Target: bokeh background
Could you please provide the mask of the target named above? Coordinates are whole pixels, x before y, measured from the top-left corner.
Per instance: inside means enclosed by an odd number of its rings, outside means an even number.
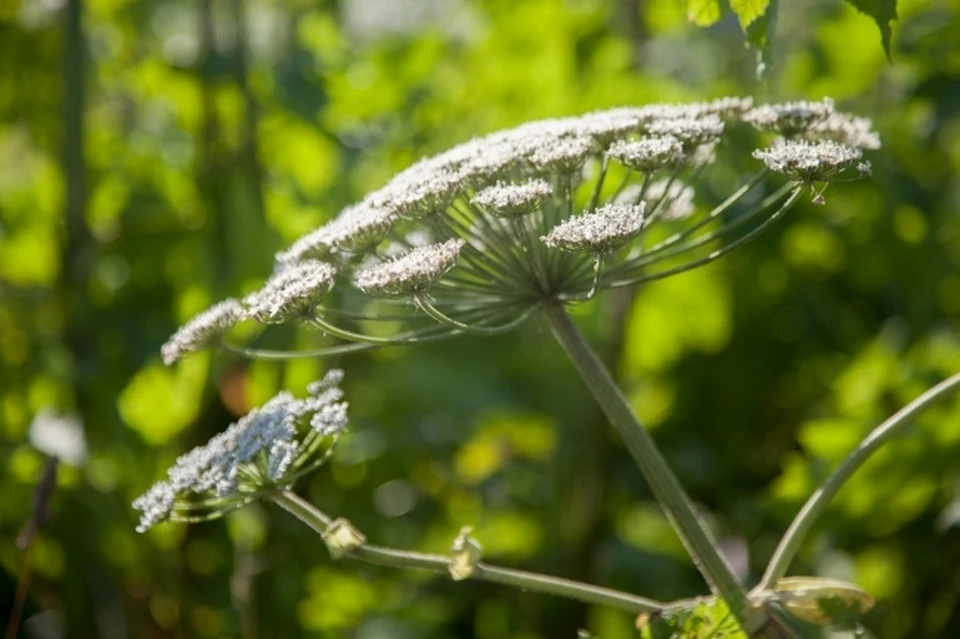
[[[2,0],[0,15],[0,620],[9,617],[25,557],[15,544],[52,445],[63,455],[48,526],[35,538],[22,637],[160,637],[555,638],[588,627],[604,639],[634,636],[630,615],[483,584],[330,561],[321,542],[300,523],[272,506],[254,505],[224,520],[196,526],[165,525],[138,536],[130,503],[177,457],[283,387],[298,390],[333,364],[345,367],[354,429],[335,460],[302,484],[299,491],[331,513],[348,517],[377,542],[443,553],[462,524],[472,524],[491,561],[595,582],[662,599],[702,594],[704,586],[630,461],[545,328],[535,324],[503,337],[380,350],[324,361],[254,364],[222,353],[197,355],[170,369],[162,366],[157,348],[180,323],[215,300],[250,289],[270,272],[273,253],[418,158],[498,128],[610,106],[747,94],[762,100],[833,97],[842,108],[874,118],[885,147],[872,155],[874,178],[830,188],[825,207],[803,202],[776,229],[722,262],[630,292],[610,292],[577,314],[696,500],[702,505],[738,568],[755,580],[794,513],[817,483],[871,427],[939,379],[960,369],[960,6],[956,0],[900,0],[891,63],[885,59],[876,24],[839,0],[782,1],[768,76],[760,80],[735,18],[698,30],[676,0]],[[960,637],[960,401],[932,411],[854,478],[809,539],[792,572],[854,579],[878,600],[866,624],[883,638]],[[309,334],[273,335],[274,345],[309,344]]]

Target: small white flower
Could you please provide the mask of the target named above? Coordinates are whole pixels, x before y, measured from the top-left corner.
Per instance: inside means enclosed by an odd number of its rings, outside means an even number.
[[[442,243],[414,249],[398,259],[357,270],[354,283],[362,290],[369,293],[383,293],[389,295],[403,295],[423,291],[437,280],[455,264],[458,254],[466,242],[461,239],[453,239]]]
[[[521,184],[510,184],[498,182],[494,185],[478,191],[470,201],[474,204],[483,207],[486,211],[501,217],[518,217],[531,212],[537,208],[541,202],[552,194],[552,186],[543,180],[535,179]]]
[[[754,157],[763,161],[770,170],[778,172],[796,181],[808,183],[822,181],[829,181],[845,170],[857,166],[861,158],[860,150],[831,141],[814,142],[777,140],[767,149],[758,149],[753,152]]]
[[[289,267],[271,276],[260,290],[247,296],[244,301],[248,307],[247,314],[263,323],[280,323],[292,318],[309,316],[333,286],[336,269],[331,265],[315,260],[306,260]]]
[[[244,309],[237,300],[231,298],[218,303],[194,317],[177,330],[174,334],[161,348],[161,354],[165,364],[170,365],[185,355],[213,344],[223,336],[244,317]]]
[[[294,462],[300,451],[296,442],[288,441],[280,439],[273,442],[269,447],[269,451],[267,456],[268,470],[267,469],[268,477],[273,481],[279,481],[284,477]]]
[[[683,158],[683,147],[679,139],[669,135],[657,137],[646,137],[636,141],[618,141],[611,145],[606,152],[607,156],[632,169],[643,172],[650,172],[673,166]]]
[[[554,228],[545,236],[539,238],[549,247],[580,253],[606,253],[617,249],[628,243],[643,229],[645,203],[636,204],[610,203],[591,213],[572,217]]]
[[[134,500],[132,506],[142,512],[136,531],[142,533],[153,526],[169,517],[177,497],[177,492],[169,482],[161,481],[153,485],[146,493]]]

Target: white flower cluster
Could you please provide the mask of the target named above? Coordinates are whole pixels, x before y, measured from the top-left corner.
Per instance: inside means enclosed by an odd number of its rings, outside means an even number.
[[[281,323],[292,318],[309,316],[333,286],[336,273],[336,269],[329,264],[315,260],[306,260],[283,269],[269,278],[261,289],[244,298],[247,316],[252,317],[263,323]]]
[[[356,273],[355,280],[357,287],[366,292],[375,292],[390,295],[401,295],[423,291],[452,267],[465,243],[463,239],[453,239],[442,243],[417,248],[396,259],[363,268]]]
[[[543,243],[552,248],[557,248],[576,253],[607,253],[622,247],[635,237],[643,228],[645,204],[610,203],[591,213],[572,217],[552,229],[547,235],[540,238]]]
[[[206,443],[178,458],[167,474],[167,479],[157,483],[132,504],[142,513],[137,530],[143,532],[159,522],[172,517],[178,500],[194,497],[211,499],[218,506],[230,498],[255,496],[263,488],[285,481],[289,474],[303,464],[320,436],[337,435],[345,429],[347,422],[347,403],[338,401],[344,396],[339,386],[342,380],[342,371],[332,370],[321,380],[310,385],[308,398],[297,399],[287,392],[281,392],[260,408],[256,408]],[[306,437],[301,432],[304,423],[309,424]],[[258,467],[257,462],[263,462],[265,474]]]
[[[243,306],[236,300],[231,298],[220,302],[197,315],[181,326],[161,348],[161,355],[164,362],[168,365],[172,364],[186,354],[212,345],[235,325],[244,318],[245,312]]]
[[[743,119],[761,130],[773,131],[789,137],[806,132],[824,122],[835,113],[834,103],[831,99],[825,98],[820,102],[802,101],[757,106],[744,114]]]
[[[647,127],[647,132],[655,136],[670,136],[680,141],[686,150],[714,142],[720,138],[724,130],[724,121],[717,115],[710,114],[698,117],[689,117],[658,120],[650,123]]]
[[[863,172],[869,172],[869,165],[860,161],[862,154],[860,150],[830,140],[818,142],[777,140],[767,149],[758,149],[752,154],[758,159],[762,160],[770,170],[778,172],[795,181],[806,183],[830,180],[846,170],[856,166]]]
[[[308,260],[286,267],[268,279],[261,289],[248,295],[240,302],[231,298],[218,303],[194,317],[178,329],[175,333],[160,349],[164,364],[171,365],[185,355],[213,345],[238,323],[246,318],[253,318],[264,323],[281,323],[292,318],[308,317],[333,286],[336,269],[331,265],[315,260]]]
[[[881,148],[881,142],[879,136],[872,128],[872,123],[869,119],[853,116],[840,112],[834,112],[822,121],[814,125],[807,133],[808,138],[816,140],[831,140],[844,145],[858,149],[875,150]]]
[[[404,220],[431,213],[470,189],[480,190],[506,178],[513,180],[519,175],[536,177],[556,171],[574,171],[589,158],[601,155],[612,142],[634,135],[653,134],[658,137],[671,135],[684,144],[693,146],[716,139],[724,131],[721,116],[737,116],[749,107],[750,99],[724,98],[713,102],[691,105],[654,105],[589,113],[583,116],[543,120],[469,141],[441,154],[422,160],[403,171],[382,188],[369,194],[359,203],[347,208],[334,220],[303,237],[277,256],[278,263],[287,264],[310,258],[326,259],[333,253],[363,251],[380,241],[392,227]]]
[[[671,135],[664,135],[659,137],[645,137],[636,141],[618,140],[607,149],[606,155],[616,160],[625,166],[641,172],[650,172],[675,165],[684,157],[683,147],[679,139]]]
[[[869,121],[836,111],[831,100],[755,106],[749,98],[723,98],[706,104],[627,107],[535,122],[477,138],[414,164],[321,227],[304,236],[276,256],[276,272],[259,291],[230,306],[233,311],[188,323],[163,350],[168,364],[185,353],[216,342],[238,319],[251,318],[266,324],[313,318],[330,337],[358,342],[383,343],[336,322],[346,318],[407,324],[396,334],[400,343],[441,337],[464,325],[487,329],[510,326],[538,300],[550,296],[567,301],[582,300],[588,292],[615,286],[628,286],[657,276],[656,266],[669,256],[672,273],[712,261],[727,243],[725,209],[739,209],[735,219],[761,222],[768,199],[754,197],[765,188],[759,164],[757,174],[717,208],[716,225],[694,221],[684,230],[641,237],[642,225],[669,224],[677,227],[696,217],[691,184],[725,147],[719,143],[733,125],[742,121],[786,137],[753,154],[770,169],[802,184],[829,181],[858,164],[861,149],[877,148],[880,142]],[[622,263],[589,273],[589,255],[611,253],[636,239],[636,249],[622,254]],[[381,298],[418,296],[430,287],[441,289],[430,301],[431,310],[423,313],[422,297],[417,306]],[[325,307],[325,296],[336,285],[338,310]],[[646,239],[659,242],[657,251],[647,253]],[[377,297],[391,308],[371,303]]]
[[[495,184],[478,191],[473,197],[471,202],[484,208],[487,212],[500,217],[518,217],[531,212],[546,198],[552,194],[553,190],[550,184],[541,179],[533,179],[523,183],[512,184],[499,181]]]

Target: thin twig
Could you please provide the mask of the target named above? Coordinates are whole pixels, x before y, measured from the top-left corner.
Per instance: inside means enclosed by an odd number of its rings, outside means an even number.
[[[499,567],[480,562],[469,578],[517,587],[524,590],[556,595],[592,604],[606,605],[634,613],[655,612],[665,607],[663,603],[614,590],[565,579],[524,571]],[[444,574],[448,573],[451,560],[449,556],[394,549],[364,543],[348,554],[350,558],[388,567],[422,569]],[[270,493],[269,498],[322,535],[333,523],[331,518],[290,491],[278,492]]]
[[[941,382],[928,390],[874,429],[844,460],[824,483],[814,492],[794,519],[777,548],[756,590],[767,590],[775,586],[777,580],[784,576],[799,547],[817,519],[851,476],[879,449],[898,435],[909,424],[926,409],[960,389],[960,372]]]

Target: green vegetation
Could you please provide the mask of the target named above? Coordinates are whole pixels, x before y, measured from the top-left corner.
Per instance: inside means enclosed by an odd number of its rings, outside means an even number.
[[[769,231],[724,259],[675,277],[605,292],[574,310],[575,319],[694,501],[738,574],[757,584],[798,509],[874,428],[960,367],[960,16],[955,2],[739,2],[703,3],[669,0],[467,1],[66,0],[62,3],[15,0],[0,6],[0,616],[6,623],[23,599],[22,636],[44,636],[58,626],[79,637],[565,637],[581,628],[599,638],[717,635],[734,617],[714,599],[634,464],[542,320],[510,332],[286,362],[256,361],[208,350],[165,368],[158,348],[179,325],[218,300],[255,290],[272,270],[274,254],[417,160],[478,136],[533,120],[619,106],[751,95],[763,102],[831,97],[846,111],[872,118],[884,147],[870,155],[874,177],[829,188],[822,207],[805,197]],[[960,400],[946,399],[889,432],[898,435],[852,475],[796,552],[789,574],[823,576],[857,584],[874,602],[862,625],[877,637],[948,637],[960,634],[956,550],[960,536]],[[425,563],[475,538],[492,569],[464,579],[332,559],[321,537],[272,502],[256,502],[208,524],[161,524],[140,535],[132,503],[184,453],[284,388],[299,391],[334,365],[345,369],[351,424],[333,457],[296,489],[317,510],[350,520],[378,562],[401,566],[388,548],[413,549]],[[766,574],[773,629],[816,620],[820,609],[858,633],[864,594],[822,581],[782,582]],[[504,587],[527,578],[523,570],[544,573],[634,594],[623,610]],[[701,205],[718,205],[747,168],[751,141],[733,137],[730,162],[696,194]],[[316,347],[317,333],[285,325],[258,337],[242,326],[237,342],[284,350]],[[47,522],[34,519],[38,485],[49,490]],[[696,6],[716,6],[704,29],[689,22]],[[647,614],[645,598],[687,602]],[[761,81],[743,31],[767,65]],[[43,453],[55,447],[62,460],[55,476]],[[27,553],[16,542],[35,527]],[[600,588],[592,602],[613,601]]]

